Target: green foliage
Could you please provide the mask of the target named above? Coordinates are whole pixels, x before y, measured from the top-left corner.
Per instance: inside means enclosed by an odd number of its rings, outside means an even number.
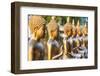
[[[80,21],[80,25],[84,25],[86,22],[88,25],[88,20],[87,22],[88,18],[86,17],[79,17],[69,16],[70,18],[70,23],[72,23],[73,18],[75,22],[75,25],[77,25],[77,21],[79,20]],[[56,16],[56,18],[55,18],[58,24],[62,26],[66,23],[67,19],[68,16]],[[46,21],[46,23],[47,25],[50,21],[52,16],[43,16]]]

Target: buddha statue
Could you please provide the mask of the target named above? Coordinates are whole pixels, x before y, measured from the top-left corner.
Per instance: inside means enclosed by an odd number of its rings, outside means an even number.
[[[47,25],[48,35],[49,33],[49,38],[47,43],[48,51],[48,60],[52,60],[59,59],[59,58],[62,54],[62,50],[60,53],[60,45],[58,41],[57,40],[58,35],[59,31],[58,30],[59,28],[57,22],[56,24],[55,16],[52,16],[50,21]]]
[[[79,54],[79,47],[80,43],[79,39],[78,39],[80,35],[80,25],[79,21],[77,22],[77,26],[75,26],[75,23],[73,18],[72,25],[72,41],[73,41],[72,45],[72,49],[71,54],[73,58],[81,58],[81,54]],[[78,31],[79,33],[77,34]],[[77,36],[78,34],[78,37]]]
[[[80,47],[82,43],[82,29],[81,29],[79,20],[78,19],[76,27],[77,33],[77,47]]]
[[[67,17],[67,20],[64,26],[64,35],[63,44],[64,48],[63,59],[70,58],[70,54],[72,49],[72,24],[70,22],[70,17]]]
[[[82,30],[83,42],[83,47],[86,47],[88,50],[88,30],[86,22],[85,25],[84,25]]]
[[[41,16],[32,16],[34,15],[30,16],[29,21],[29,28],[31,32],[31,39],[29,41],[29,45],[28,58],[29,61],[36,60],[43,60],[45,55],[44,56],[45,52],[45,48],[44,45],[41,40],[44,36],[44,31],[45,33],[44,28],[45,21],[44,18]]]
[[[77,32],[74,20],[73,18],[72,25],[72,36],[73,44],[72,45],[74,51],[77,46]]]

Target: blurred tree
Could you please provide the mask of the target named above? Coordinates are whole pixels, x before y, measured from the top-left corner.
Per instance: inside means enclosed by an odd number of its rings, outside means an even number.
[[[43,16],[46,21],[46,24],[48,24],[51,18],[51,16]]]

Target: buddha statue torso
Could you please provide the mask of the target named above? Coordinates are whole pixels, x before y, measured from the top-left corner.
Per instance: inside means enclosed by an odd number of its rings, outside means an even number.
[[[49,39],[48,41],[48,45],[51,46],[51,59],[55,56],[59,54],[60,50],[60,45],[57,40],[55,40]]]
[[[45,54],[45,50],[44,45],[41,41],[37,41],[32,39],[32,40],[29,41],[29,44],[32,48],[32,60],[43,60],[45,55],[43,54]]]
[[[72,37],[68,37],[67,39],[66,36],[63,40],[63,45],[64,43],[63,47],[64,45],[64,51],[66,52],[64,52],[67,57],[67,58],[71,58],[72,57],[71,54],[73,41],[72,42]]]

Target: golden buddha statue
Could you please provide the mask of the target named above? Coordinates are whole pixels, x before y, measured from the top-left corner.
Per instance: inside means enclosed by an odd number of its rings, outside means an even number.
[[[64,26],[64,36],[65,36],[63,40],[64,49],[63,58],[64,59],[68,58],[71,52],[72,48],[72,36],[71,38],[72,34],[72,24],[70,22],[70,17],[67,17],[67,20],[65,25]]]
[[[77,47],[80,47],[82,43],[82,30],[81,29],[79,20],[78,19],[76,27],[77,33]]]
[[[84,26],[83,25],[82,34],[85,36],[89,35],[88,34],[88,30],[86,22]]]
[[[43,39],[44,33],[44,27],[45,21],[43,17],[41,16],[30,16],[29,21],[29,26],[31,33],[31,39],[29,41],[29,49],[28,58],[30,61],[35,60],[43,60],[45,55],[43,54],[45,54],[44,51],[45,50],[44,45],[41,41],[42,37]]]
[[[82,30],[83,40],[83,46],[87,48],[88,46],[88,30],[86,22],[85,25],[84,25]]]
[[[72,34],[72,26],[70,22],[70,17],[67,17],[67,20],[65,25],[64,26],[64,35],[67,35],[65,36],[70,37]]]
[[[58,25],[56,22],[55,17],[56,16],[52,16],[50,21],[47,25],[48,35],[49,33],[49,38],[47,43],[48,51],[48,60],[60,59],[59,58],[59,56],[63,53],[61,52],[60,51],[60,46],[57,40],[56,39],[58,36],[58,31],[59,33],[58,28],[59,30]]]
[[[77,30],[79,33],[80,31],[80,24],[78,20],[77,25],[75,28],[75,23],[73,18],[72,25],[72,38],[73,42],[72,45],[72,49],[71,54],[73,58],[81,58],[81,54],[79,54],[79,46],[80,44],[79,37],[77,37]],[[79,34],[78,36],[80,36],[80,32]]]
[[[74,50],[77,46],[77,32],[74,20],[73,18],[72,25],[72,36],[73,44],[72,45]]]

